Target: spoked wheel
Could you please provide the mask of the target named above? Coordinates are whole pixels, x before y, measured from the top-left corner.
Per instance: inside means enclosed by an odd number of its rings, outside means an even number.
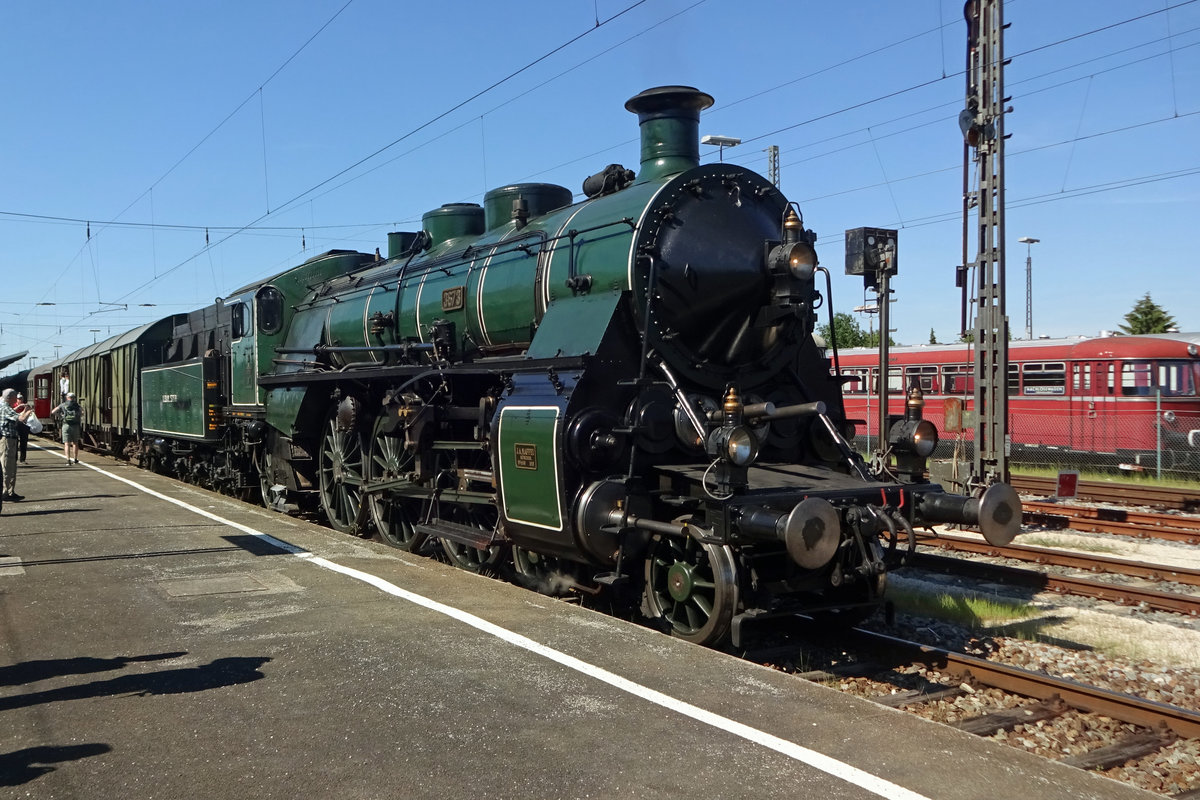
[[[321,502],[331,526],[338,531],[357,534],[361,533],[355,525],[362,500],[364,458],[361,437],[355,424],[347,424],[343,415],[335,408],[326,418],[320,445],[318,469]]]
[[[438,540],[451,563],[466,571],[479,572],[497,563],[502,556],[502,547],[498,544],[483,550],[481,549],[444,538]],[[459,512],[454,521],[487,531],[493,530],[495,523],[495,511],[473,510]]]
[[[556,557],[542,554],[519,547],[512,547],[513,564],[517,577],[517,582],[526,587],[550,596],[560,596],[565,594],[575,582],[569,572],[563,569],[562,560]]]
[[[366,497],[373,522],[381,540],[388,545],[407,551],[418,551],[426,540],[426,535],[416,532],[415,523],[419,518],[420,501],[383,491],[367,493]],[[366,477],[369,482],[374,482],[395,480],[412,469],[415,456],[405,448],[403,436],[385,433],[385,417],[376,418],[371,437],[366,465]]]
[[[670,626],[672,635],[693,643],[711,645],[721,641],[728,631],[737,604],[736,569],[733,555],[730,547],[699,542],[693,537],[656,535],[652,541],[650,554],[646,562],[646,605],[652,616],[661,616]]]

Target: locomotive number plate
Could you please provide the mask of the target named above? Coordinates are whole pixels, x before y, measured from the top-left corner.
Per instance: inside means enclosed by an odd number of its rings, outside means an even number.
[[[537,448],[536,444],[514,443],[515,457],[515,465],[517,469],[538,470],[537,452]]]
[[[442,310],[446,312],[459,310],[465,308],[465,286],[459,286],[443,290],[442,295]]]

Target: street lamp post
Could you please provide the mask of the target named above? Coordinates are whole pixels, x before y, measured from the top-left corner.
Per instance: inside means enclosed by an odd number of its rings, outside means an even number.
[[[1040,239],[1032,237],[1020,237],[1017,241],[1027,244],[1026,283],[1026,339],[1033,340],[1032,283],[1032,271],[1031,248],[1032,244],[1039,243]]]

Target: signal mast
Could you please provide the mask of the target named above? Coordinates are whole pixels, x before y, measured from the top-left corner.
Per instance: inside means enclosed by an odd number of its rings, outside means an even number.
[[[1005,305],[1005,197],[1004,118],[1010,98],[1004,95],[1003,0],[967,0],[964,9],[968,38],[966,73],[966,106],[958,118],[964,137],[963,200],[963,265],[958,268],[956,284],[962,289],[961,331],[966,335],[970,306],[974,303],[974,451],[969,475],[964,482],[966,489],[976,491],[998,482],[1008,483],[1010,438],[1007,426],[1008,406],[1007,396],[1009,323]],[[972,209],[976,210],[976,258],[969,262],[968,253]],[[971,161],[974,161],[977,191],[970,191]],[[972,267],[974,271],[974,297],[970,297]]]

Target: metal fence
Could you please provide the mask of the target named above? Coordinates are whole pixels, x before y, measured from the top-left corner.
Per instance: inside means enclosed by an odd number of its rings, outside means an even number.
[[[1023,467],[1038,470],[1070,469],[1106,475],[1147,477],[1200,483],[1200,411],[1165,409],[1151,400],[1144,408],[1134,409],[1127,406],[1109,413],[1058,414],[1019,412],[1010,413],[1009,428],[1011,443],[1009,458],[1010,467],[1019,470]],[[960,434],[943,432],[934,458],[968,460],[973,457],[973,430]],[[876,447],[875,437],[861,434],[853,442],[868,457]]]

